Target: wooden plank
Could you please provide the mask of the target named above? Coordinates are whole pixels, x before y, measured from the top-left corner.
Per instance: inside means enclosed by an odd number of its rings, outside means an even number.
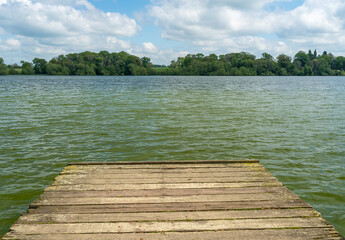
[[[29,210],[30,213],[44,213],[42,214],[51,213],[98,213],[141,212],[152,212],[185,211],[201,211],[224,210],[235,210],[258,209],[274,209],[297,208],[311,208],[311,206],[304,201],[299,199],[292,199],[294,200],[268,201],[251,201],[229,202],[219,202],[197,203],[182,202],[172,203],[147,203],[125,204],[113,204],[93,205],[71,206],[67,205],[61,206],[40,206],[36,208],[31,207]]]
[[[41,198],[37,200],[31,205],[32,207],[43,206],[75,205],[86,205],[93,204],[91,205],[115,204],[156,203],[160,203],[187,202],[191,203],[198,202],[203,202],[201,203],[228,201],[226,202],[241,201],[259,201],[291,199],[299,199],[296,195],[288,193],[284,195],[280,194],[257,194],[222,195],[212,195],[178,196],[165,196],[153,197],[149,196],[145,197],[102,197],[104,198],[96,197],[74,198]]]
[[[216,168],[218,169],[210,169],[207,171],[206,169],[182,170],[174,169],[166,170],[160,171],[162,170],[141,169],[137,171],[133,170],[127,170],[129,171],[121,170],[114,170],[108,169],[100,170],[102,169],[96,170],[85,170],[79,169],[71,171],[64,171],[59,174],[62,175],[71,175],[75,176],[79,174],[82,175],[88,174],[97,175],[118,175],[119,177],[128,175],[129,174],[143,175],[154,174],[181,174],[179,175],[186,174],[196,173],[203,174],[215,174],[219,173],[228,174],[229,177],[233,173],[243,173],[243,174],[247,173],[258,174],[267,172],[261,169],[251,170],[248,169],[244,170],[239,168],[238,170],[234,169],[222,169]]]
[[[303,209],[275,209],[253,210],[229,211],[212,211],[190,212],[166,212],[138,213],[120,213],[98,214],[26,214],[21,217],[17,223],[25,223],[29,224],[36,223],[85,223],[120,222],[125,222],[156,221],[168,221],[215,220],[238,219],[252,219],[275,218],[320,217],[320,214],[314,210],[309,208]]]
[[[165,177],[163,178],[186,178],[186,175],[181,174],[181,172],[177,173],[164,173],[160,172],[158,173],[140,173],[142,174],[134,173],[124,173],[120,174],[112,173],[114,174],[109,173],[103,174],[88,173],[80,174],[72,174],[74,175],[68,174],[58,175],[54,180],[67,179],[81,179],[85,178],[90,179],[145,179],[149,178],[152,179]],[[266,171],[248,171],[246,172],[206,172],[202,173],[194,172],[188,173],[188,178],[211,178],[234,177],[273,177],[270,173]]]
[[[227,230],[252,229],[265,229],[288,228],[321,228],[329,225],[326,221],[321,218],[274,218],[272,219],[251,219],[229,220],[188,221],[162,222],[129,222],[107,223],[90,223],[56,224],[15,224],[12,226],[12,230],[19,233],[32,234],[68,233],[86,234],[89,233],[133,233],[148,232],[189,231],[204,231]]]
[[[170,183],[164,184],[166,183],[158,184],[114,184],[92,185],[85,184],[67,185],[52,185],[46,188],[45,191],[75,191],[80,190],[78,191],[93,190],[120,190],[131,189],[135,190],[140,189],[159,189],[176,188],[174,189],[180,188],[184,189],[195,188],[233,188],[256,187],[278,187],[283,185],[276,180],[269,182],[254,182],[232,183],[184,183],[176,184]]]
[[[215,231],[185,232],[177,232],[133,233],[125,233],[119,234],[114,237],[114,234],[60,234],[53,234],[23,235],[15,233],[8,233],[3,240],[11,240],[15,239],[22,240],[78,240],[115,240],[113,239],[122,240],[182,240],[194,240],[198,239],[203,240],[225,239],[229,240],[248,239],[265,240],[269,239],[290,240],[306,240],[319,239],[340,240],[344,239],[332,228],[305,228],[301,229],[274,229],[246,230]]]
[[[107,184],[113,184],[136,183],[140,184],[149,183],[201,183],[199,182],[206,183],[222,183],[253,182],[260,182],[275,181],[277,178],[271,177],[264,176],[266,177],[230,177],[208,178],[193,178],[189,177],[183,178],[167,178],[163,177],[159,178],[149,178],[143,179],[139,178],[129,179],[120,179],[122,178],[114,179],[106,179],[106,181],[104,179],[92,178],[86,178],[82,179],[78,178],[71,178],[59,179],[53,182],[53,186],[69,184],[81,184],[98,185],[102,185],[106,182]]]
[[[153,169],[149,168],[127,169],[122,169],[96,168],[97,167],[91,168],[84,168],[86,169],[76,167],[73,169],[67,169],[63,170],[60,174],[83,174],[87,173],[112,174],[132,174],[155,173],[215,173],[222,172],[226,173],[237,172],[257,172],[261,171],[265,172],[266,171],[263,167],[247,168],[240,167],[236,168],[227,168],[225,167],[221,168],[217,167],[207,168],[179,168]]]
[[[221,194],[228,195],[235,194],[243,194],[266,193],[274,193],[281,194],[292,193],[285,187],[253,187],[249,188],[191,188],[187,191],[184,189],[153,189],[121,190],[117,190],[109,191],[105,190],[97,191],[45,191],[39,198],[60,198],[62,197],[67,198],[90,197],[124,197],[147,196],[180,196],[203,195],[214,195]]]
[[[28,213],[23,215],[11,229],[4,239],[99,239],[213,239],[305,239],[312,238],[341,239],[341,237],[330,224],[323,220],[320,214],[313,210],[311,206],[287,189],[263,167],[256,161],[186,161],[116,163],[92,163],[72,164],[65,168],[50,187],[46,188],[44,194],[30,206]]]
[[[205,168],[209,169],[216,168],[245,168],[243,167],[250,168],[263,168],[261,167],[263,166],[258,163],[238,163],[228,164],[215,163],[211,164],[185,164],[181,165],[173,164],[148,164],[142,165],[138,164],[122,165],[102,165],[104,164],[96,165],[97,164],[91,165],[69,165],[65,168],[66,170],[83,169],[102,169],[123,170],[127,170],[150,169],[158,169],[163,170],[168,169],[166,170],[173,169],[200,169]]]

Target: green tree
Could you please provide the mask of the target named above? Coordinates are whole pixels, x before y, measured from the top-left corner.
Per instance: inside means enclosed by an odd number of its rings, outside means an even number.
[[[315,59],[317,58],[317,50],[315,48],[314,52],[313,56],[314,54],[313,59]]]
[[[8,68],[8,74],[11,75],[17,75],[18,73],[18,72],[14,67],[13,65],[9,65]]]
[[[316,58],[315,53],[316,49],[314,52],[314,55],[310,49],[309,48],[308,55],[308,56],[310,60],[314,60]]]
[[[295,56],[294,58],[294,62],[295,64],[300,66],[303,67],[309,64],[310,62],[309,56],[304,52],[303,51],[299,51]]]
[[[97,53],[87,51],[79,53],[71,53],[66,55],[60,55],[52,59],[48,63],[43,59],[35,58],[32,63],[22,61],[22,74],[43,74],[45,73],[55,75],[145,75],[147,74],[154,75],[239,75],[338,75],[345,74],[345,57],[335,57],[330,53],[325,52],[319,57],[315,49],[314,54],[310,49],[307,53],[300,51],[294,56],[293,60],[288,56],[284,54],[279,55],[276,60],[270,53],[263,53],[261,58],[257,60],[254,55],[246,52],[234,53],[229,53],[219,56],[212,54],[205,56],[201,53],[193,54],[188,54],[184,57],[180,57],[176,60],[172,60],[170,66],[158,67],[161,65],[153,65],[149,57],[144,57],[140,58],[129,54],[123,51],[118,53],[110,53],[106,51],[101,51]],[[6,66],[1,58],[0,65],[0,74],[13,74],[18,73],[14,65]]]
[[[280,68],[284,68],[287,69],[287,68],[291,63],[291,57],[288,56],[284,54],[280,54],[277,58],[278,60],[278,64]]]
[[[274,60],[273,56],[267,53],[263,53],[261,59],[256,60],[256,67],[257,75],[264,75],[268,76],[272,75],[276,75],[278,71],[278,66],[276,62]]]
[[[341,70],[345,71],[345,57],[341,56],[339,56],[335,59],[334,66],[335,64],[335,69],[337,70]]]
[[[27,62],[25,61],[21,61],[22,65],[22,74],[27,75],[34,75],[35,73],[34,69],[33,68],[32,63]]]
[[[331,72],[330,66],[327,60],[321,56],[322,57],[320,57],[313,61],[314,74],[324,76],[333,75],[332,70]]]
[[[262,59],[269,61],[274,61],[274,57],[271,55],[267,53],[262,53]]]
[[[143,57],[140,59],[144,68],[152,68],[153,64],[151,62],[150,58],[146,57]]]
[[[3,58],[0,57],[0,75],[7,75],[8,73],[8,68],[6,64],[4,62]]]
[[[57,63],[54,62],[56,61],[50,61],[47,65],[47,74],[52,75],[69,75],[69,70],[68,68]]]
[[[33,68],[35,72],[35,74],[46,74],[47,72],[47,64],[48,64],[46,60],[44,59],[34,58],[33,61],[34,66]]]

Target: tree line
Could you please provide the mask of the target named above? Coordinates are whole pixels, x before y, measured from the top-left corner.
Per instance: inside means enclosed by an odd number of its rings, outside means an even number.
[[[216,76],[334,76],[345,75],[345,57],[341,56],[336,57],[332,54],[325,51],[319,55],[316,50],[313,53],[310,49],[308,53],[300,50],[293,58],[284,54],[280,54],[276,59],[268,53],[263,53],[260,58],[256,58],[256,56],[247,52],[233,53],[222,55],[211,54],[206,56],[201,53],[195,54],[189,54],[184,57],[180,57],[176,60],[171,61],[170,65],[153,65],[149,57],[144,57],[140,58],[122,51],[118,53],[110,53],[106,51],[102,51],[98,53],[88,51],[80,53],[73,53],[52,58],[49,62],[44,59],[38,58],[33,59],[32,62],[21,61],[21,67],[17,64],[10,65],[6,65],[1,57],[0,60],[0,75],[13,75],[17,74],[32,75],[37,74],[60,75],[164,75],[193,75]]]

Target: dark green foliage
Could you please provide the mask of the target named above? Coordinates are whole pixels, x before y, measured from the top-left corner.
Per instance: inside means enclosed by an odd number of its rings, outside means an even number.
[[[11,75],[17,75],[18,73],[18,71],[13,67],[15,66],[10,65],[8,68],[8,74]]]
[[[297,75],[304,76],[311,76],[315,75],[324,76],[345,75],[345,57],[335,57],[330,53],[324,51],[322,55],[318,55],[315,49],[313,53],[310,49],[308,52],[300,51],[292,58],[284,54],[279,55],[276,59],[268,53],[263,53],[261,58],[256,59],[255,55],[246,52],[234,53],[230,53],[218,56],[214,53],[207,56],[201,53],[193,54],[189,54],[184,57],[180,57],[176,60],[172,60],[170,66],[160,65],[153,65],[149,57],[144,57],[140,58],[129,54],[123,51],[118,53],[111,53],[104,51],[97,53],[87,51],[80,53],[73,53],[65,55],[60,55],[52,59],[48,62],[43,59],[35,58],[31,63],[22,61],[22,66],[21,70],[22,74],[75,75],[190,75],[213,76],[293,76]],[[19,70],[13,65],[6,66],[2,58],[0,58],[0,74],[18,74]]]
[[[47,72],[47,61],[44,59],[42,59],[36,58],[32,61],[34,65],[33,69],[34,67],[35,74],[46,74]]]
[[[145,68],[149,68],[153,67],[153,63],[152,65],[150,58],[147,57],[143,57],[140,59],[142,63],[142,66]]]
[[[35,70],[33,68],[32,63],[27,62],[25,61],[21,61],[22,65],[22,74],[27,75],[33,75],[35,74]]]
[[[304,52],[302,51],[300,51],[295,55],[294,60],[295,65],[298,65],[300,67],[304,67],[309,64],[310,60],[308,55]]]
[[[210,56],[205,56],[201,54],[193,55],[189,54],[184,57],[179,57],[176,62],[173,60],[168,68],[164,71],[159,71],[159,74],[190,75],[216,75],[253,76],[257,75],[270,76],[278,75],[281,76],[288,76],[301,75],[305,76],[318,75],[322,76],[333,75],[345,75],[345,57],[339,57],[335,58],[331,53],[324,52],[322,56],[317,56],[316,50],[312,53],[310,49],[307,53],[301,51],[296,54],[292,63],[292,58],[284,54],[279,55],[276,59],[268,53],[263,53],[261,58],[257,60],[254,55],[245,52],[224,54],[218,57],[212,53]]]
[[[106,51],[102,51],[98,53],[88,52],[68,54],[66,56],[62,55],[52,59],[47,66],[47,74],[56,75],[147,75],[152,66],[149,58],[145,57],[141,59],[137,56],[131,55],[125,52],[114,53],[110,53]]]
[[[0,57],[0,75],[7,75],[8,73],[8,68],[4,62],[3,58]]]
[[[279,67],[282,68],[283,68],[287,69],[291,63],[291,57],[288,56],[284,54],[282,54],[277,57]]]
[[[341,56],[340,56],[336,58],[334,62],[334,69],[337,70],[341,71],[345,71],[345,57]]]

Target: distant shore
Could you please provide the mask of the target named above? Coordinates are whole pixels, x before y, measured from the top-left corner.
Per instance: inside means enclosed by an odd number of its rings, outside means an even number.
[[[73,53],[52,58],[49,62],[44,59],[38,58],[34,58],[31,62],[21,61],[21,66],[17,64],[6,65],[1,57],[0,60],[0,75],[33,75],[37,74],[58,75],[70,75],[89,76],[99,75],[103,76],[134,75],[181,75],[186,76],[190,75],[197,76],[345,76],[345,57],[341,56],[336,57],[332,54],[325,51],[320,55],[315,51],[308,50],[308,53],[300,51],[292,58],[284,54],[281,54],[275,58],[268,53],[263,53],[261,58],[256,58],[256,56],[246,52],[234,53],[230,53],[222,55],[211,54],[206,56],[201,53],[195,54],[190,54],[171,61],[170,65],[155,65],[151,63],[151,59],[147,57],[140,58],[122,51],[118,53],[110,53],[106,51],[102,51],[98,53],[92,52]]]

